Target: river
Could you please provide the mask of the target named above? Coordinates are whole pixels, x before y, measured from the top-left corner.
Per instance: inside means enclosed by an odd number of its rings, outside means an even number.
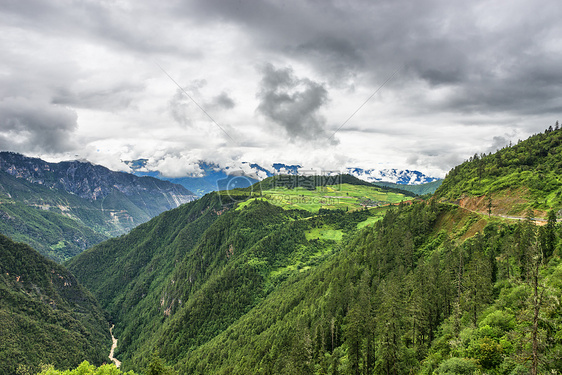
[[[110,327],[110,332],[112,339],[112,346],[109,355],[109,359],[115,364],[118,369],[122,363],[114,357],[114,352],[117,346],[117,344],[118,340],[114,337],[112,331],[114,327],[114,325],[112,325],[111,329]]]

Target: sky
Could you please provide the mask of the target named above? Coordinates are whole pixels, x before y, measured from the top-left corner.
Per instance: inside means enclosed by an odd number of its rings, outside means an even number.
[[[1,0],[0,5],[0,150],[17,152],[51,161],[83,159],[117,170],[128,170],[124,161],[145,158],[150,168],[170,177],[201,175],[197,161],[211,162],[227,168],[247,161],[268,168],[274,163],[299,164],[306,168],[337,170],[349,167],[381,169],[390,168],[417,170],[442,178],[450,169],[476,153],[488,153],[542,131],[562,117],[562,8],[558,0],[460,1],[415,0],[370,1],[280,1],[212,0],[188,1],[132,1]]]

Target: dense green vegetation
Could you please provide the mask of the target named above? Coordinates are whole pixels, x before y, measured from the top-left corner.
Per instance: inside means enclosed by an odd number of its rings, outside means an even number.
[[[57,370],[52,366],[44,366],[43,370],[37,375],[122,375],[135,375],[134,371],[130,371],[125,373],[116,368],[115,365],[106,364],[98,367],[92,365],[86,361],[83,361],[76,369],[68,370]]]
[[[214,193],[161,215],[125,234],[97,245],[68,261],[66,266],[94,293],[113,324],[119,343],[116,354],[124,369],[151,375],[176,372],[182,374],[499,374],[506,375],[554,373],[562,372],[562,266],[561,225],[556,222],[560,184],[548,180],[556,174],[560,131],[553,129],[494,155],[477,156],[450,172],[433,199],[405,201],[405,196],[345,177],[335,184],[330,176],[313,182],[277,176],[250,188]],[[513,220],[456,206],[461,197],[488,195],[491,203],[516,194],[520,210],[528,208],[525,220]],[[338,198],[342,204],[295,205],[290,197]],[[121,373],[111,366],[99,368],[82,363],[83,373]],[[542,226],[536,225],[537,208],[548,214]]]
[[[540,369],[545,372],[561,368],[559,360],[562,343],[558,334],[562,323],[559,305],[551,303],[561,297],[560,280],[562,273],[559,256],[541,256],[535,249],[546,247],[548,241],[535,239],[536,228],[529,222],[511,225],[461,212],[457,208],[418,204],[389,212],[374,228],[363,231],[342,251],[334,255],[313,272],[295,274],[259,305],[215,338],[186,356],[178,366],[181,373],[209,374],[283,373],[349,374],[460,373],[462,368],[502,374],[530,372],[534,331],[541,342],[537,354],[540,359]],[[462,242],[463,234],[479,221],[486,223],[483,233]],[[439,229],[439,224],[453,218],[459,222],[449,233]],[[538,309],[537,328],[533,331],[533,312]],[[535,286],[543,298],[538,302],[533,299]],[[545,238],[546,228],[537,238]]]
[[[110,344],[109,328],[102,311],[96,301],[65,268],[45,258],[26,244],[16,243],[0,234],[0,374],[15,374],[18,368],[28,371],[37,371],[42,363],[53,363],[59,368],[70,368],[76,366],[86,359],[99,365],[106,360]]]
[[[541,210],[547,210],[552,208],[559,210],[562,206],[562,132],[557,125],[555,129],[549,128],[543,133],[537,134],[524,141],[505,147],[493,154],[483,155],[476,154],[468,160],[452,169],[435,193],[435,197],[455,200],[464,195],[474,196],[514,194],[526,201],[513,208],[519,213],[524,213],[526,209],[530,207]]]
[[[134,371],[123,372],[113,364],[105,364],[98,367],[92,365],[88,362],[84,360],[76,369],[62,370],[58,370],[52,365],[43,365],[41,371],[38,375],[135,375]],[[154,352],[150,361],[142,373],[145,375],[178,375],[171,367],[165,365],[159,356]],[[22,375],[30,375],[36,373],[24,367],[20,367],[18,373]]]
[[[367,209],[349,213],[336,210],[312,217],[308,211],[286,210],[259,199],[248,204],[241,210],[235,209],[234,204],[223,206],[228,195],[209,194],[201,199],[168,212],[133,230],[129,235],[107,241],[73,259],[68,266],[95,294],[116,323],[116,335],[119,339],[118,353],[124,364],[137,370],[142,367],[152,351],[157,348],[166,353],[174,352],[178,357],[213,338],[246,313],[293,274],[305,272],[319,264],[340,247],[338,242],[354,233],[358,224],[375,214]],[[329,238],[315,238],[307,240],[307,232],[329,228],[339,233],[337,240]]]
[[[135,375],[134,371],[123,372],[113,364],[105,364],[98,367],[92,365],[87,361],[83,361],[76,369],[62,370],[58,370],[52,365],[43,365],[41,371],[38,375]],[[159,356],[155,353],[153,353],[151,360],[143,372],[144,375],[177,375],[177,373],[172,369],[164,364]],[[30,375],[36,373],[25,367],[20,367],[18,370],[18,374],[23,375]]]
[[[78,254],[88,248],[109,238],[103,234],[97,233],[80,222],[60,214],[31,207],[15,202],[8,203],[4,200],[0,205],[0,232],[16,241],[27,243],[43,255],[60,263]]]

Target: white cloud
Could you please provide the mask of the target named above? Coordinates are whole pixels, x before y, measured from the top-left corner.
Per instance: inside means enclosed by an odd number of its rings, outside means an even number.
[[[315,168],[336,169],[350,166],[418,169],[441,177],[457,163],[477,152],[492,152],[501,142],[522,139],[553,124],[562,110],[562,51],[560,45],[562,10],[554,0],[537,3],[531,0],[495,3],[478,1],[460,3],[437,0],[386,3],[358,0],[351,3],[334,2],[288,1],[281,3],[220,0],[177,2],[85,1],[80,4],[34,0],[23,2],[2,2],[0,10],[0,148],[47,158],[85,158],[112,168],[127,169],[121,161],[145,157],[165,174],[176,176],[200,173],[192,164],[200,159],[231,167],[246,161],[266,166],[278,162]],[[336,133],[338,144],[317,141],[333,133],[367,99],[396,68],[403,65],[398,74]],[[160,65],[212,118],[186,97],[156,64]],[[266,80],[287,72],[285,85],[267,85]]]

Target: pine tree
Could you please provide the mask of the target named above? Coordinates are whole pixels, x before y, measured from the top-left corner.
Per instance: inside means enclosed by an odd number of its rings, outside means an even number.
[[[516,232],[517,256],[520,269],[520,276],[522,280],[527,280],[530,269],[531,255],[531,248],[536,236],[536,227],[534,221],[532,209],[528,208],[525,220],[518,225]]]
[[[540,253],[536,245],[531,248],[536,250],[533,253],[533,263],[531,279],[531,285],[533,289],[533,301],[532,299],[533,308],[532,341],[532,354],[531,375],[538,375],[538,357],[539,353],[538,324],[542,295],[539,297],[539,268],[542,261]]]
[[[172,369],[164,364],[162,360],[156,352],[152,353],[152,358],[145,372],[145,375],[176,375],[176,372]]]
[[[368,325],[371,321],[370,280],[370,274],[368,270],[365,270],[357,287],[356,297],[346,317],[346,326],[344,335],[346,344],[348,349],[348,356],[350,363],[350,369],[352,374],[359,375],[361,366],[363,363],[363,369],[367,367],[367,359],[369,356],[368,350],[369,342],[365,343],[367,337],[371,334]]]
[[[471,315],[473,325],[476,326],[477,322],[477,315],[480,311],[489,301],[492,295],[491,272],[491,268],[488,260],[483,253],[478,253],[473,256],[472,261],[467,265],[464,285],[465,287],[464,298],[466,309]]]
[[[546,262],[554,252],[556,244],[556,215],[552,209],[548,213],[548,220],[546,225],[540,228],[540,234],[539,239],[540,243],[540,247],[544,261]]]
[[[381,302],[377,314],[377,325],[378,333],[376,372],[381,373],[396,375],[401,373],[402,357],[403,348],[401,338],[403,333],[402,328],[402,320],[404,316],[404,308],[405,304],[402,295],[403,287],[400,282],[405,277],[399,271],[397,275],[391,275],[379,285]]]

